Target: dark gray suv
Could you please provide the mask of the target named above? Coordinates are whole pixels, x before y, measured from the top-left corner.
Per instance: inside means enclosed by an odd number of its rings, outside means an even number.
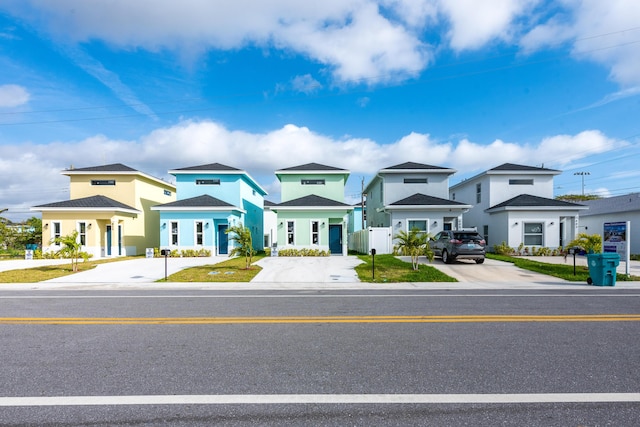
[[[486,243],[483,237],[475,231],[462,231],[464,230],[455,231],[449,230],[438,233],[433,239],[430,245],[435,255],[441,257],[444,263],[451,263],[458,259],[473,259],[478,264],[482,264],[485,259],[485,247]]]

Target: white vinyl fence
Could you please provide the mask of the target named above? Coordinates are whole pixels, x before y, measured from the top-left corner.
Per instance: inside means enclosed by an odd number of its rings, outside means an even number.
[[[393,252],[392,237],[392,227],[370,227],[369,228],[350,234],[348,239],[349,249],[360,253],[369,254],[372,249],[376,249],[376,254],[390,254]]]

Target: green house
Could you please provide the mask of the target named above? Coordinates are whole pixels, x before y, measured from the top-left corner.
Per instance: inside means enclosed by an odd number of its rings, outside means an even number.
[[[354,208],[344,202],[344,188],[349,175],[349,170],[313,163],[277,170],[275,174],[281,183],[281,203],[270,208],[277,214],[277,240],[279,249],[315,249],[327,251],[336,255],[347,255],[347,237],[349,212]]]

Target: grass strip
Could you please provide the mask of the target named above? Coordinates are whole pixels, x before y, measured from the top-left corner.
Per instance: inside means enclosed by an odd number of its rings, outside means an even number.
[[[516,266],[523,269],[563,279],[568,281],[585,282],[590,276],[588,267],[584,266],[576,265],[574,275],[574,268],[572,260],[568,257],[567,264],[557,264],[540,262],[529,258],[517,257],[487,253],[486,257],[492,259],[512,263]],[[624,274],[617,273],[616,281],[638,281],[640,278],[635,276],[628,276]]]
[[[357,255],[364,263],[354,267],[359,278],[363,282],[382,283],[389,282],[457,282],[457,280],[428,265],[420,264],[418,270],[413,270],[410,263],[401,260],[390,254],[375,255],[375,278],[374,280],[372,269],[373,260],[371,255]]]
[[[262,267],[252,264],[249,269],[246,269],[246,264],[245,257],[236,257],[216,264],[199,266],[185,269],[173,274],[168,277],[167,281],[172,282],[250,282],[262,269]],[[253,256],[253,263],[265,257],[264,254]],[[156,282],[164,282],[163,278]]]

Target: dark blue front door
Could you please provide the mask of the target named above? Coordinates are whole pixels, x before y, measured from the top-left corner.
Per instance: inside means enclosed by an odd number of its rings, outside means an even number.
[[[342,225],[329,225],[329,249],[331,254],[342,254]]]
[[[112,227],[111,225],[107,225],[106,230],[106,239],[107,255],[111,257],[112,251],[111,247],[112,245]]]
[[[227,225],[218,225],[218,253],[219,255],[223,255],[228,254],[228,236],[226,233],[226,231],[228,227]]]

